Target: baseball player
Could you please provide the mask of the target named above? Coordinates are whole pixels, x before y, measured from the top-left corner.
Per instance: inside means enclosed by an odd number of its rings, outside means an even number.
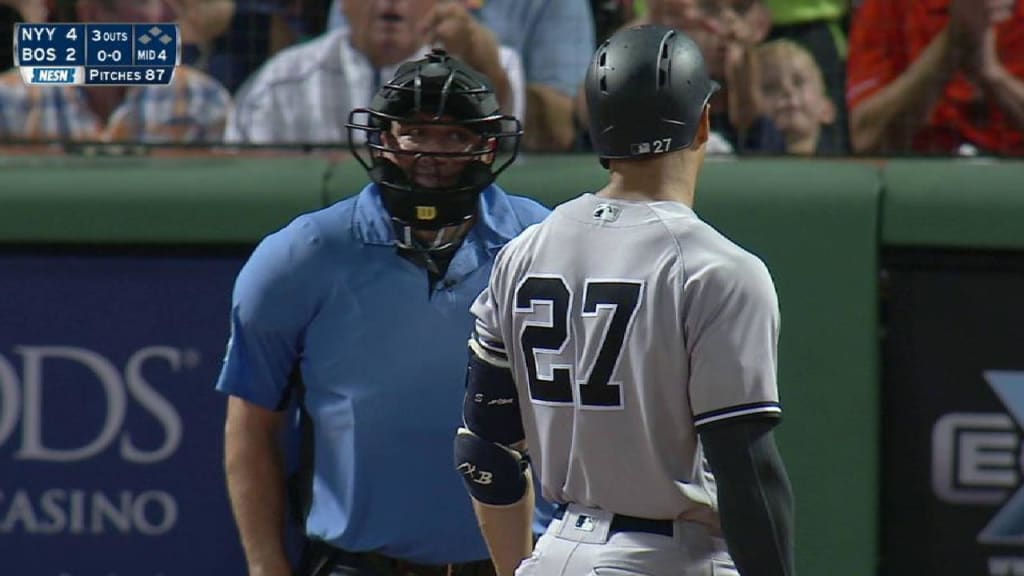
[[[610,178],[605,188],[560,205],[545,221],[529,228],[499,252],[488,287],[474,303],[475,332],[471,339],[463,424],[454,441],[455,464],[464,478],[499,576],[619,574],[668,575],[792,575],[792,489],[771,432],[782,414],[776,384],[776,354],[779,313],[773,282],[764,264],[706,224],[693,211],[694,192],[709,132],[708,100],[715,89],[697,46],[684,33],[658,25],[621,30],[598,48],[585,79],[593,141]],[[539,475],[544,497],[559,504],[553,521],[530,554],[531,475]]]

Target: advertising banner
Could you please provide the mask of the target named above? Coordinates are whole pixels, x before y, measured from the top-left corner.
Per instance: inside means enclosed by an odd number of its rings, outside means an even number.
[[[1024,253],[896,252],[887,255],[883,280],[883,474],[881,492],[882,566],[884,575],[927,574],[931,576],[1008,576],[1024,574],[1024,483],[1022,479],[1022,439],[1024,427]]]
[[[246,254],[75,254],[57,251],[41,254],[0,253],[0,572],[5,576],[242,576],[244,565],[226,494],[222,442],[226,399],[213,389],[227,341],[231,287]]]

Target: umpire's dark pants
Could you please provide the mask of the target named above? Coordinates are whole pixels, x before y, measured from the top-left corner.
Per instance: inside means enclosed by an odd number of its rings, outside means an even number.
[[[318,540],[309,540],[305,546],[296,576],[495,576],[493,564],[488,560],[460,564],[440,565],[422,565],[367,552],[356,553],[342,550]]]

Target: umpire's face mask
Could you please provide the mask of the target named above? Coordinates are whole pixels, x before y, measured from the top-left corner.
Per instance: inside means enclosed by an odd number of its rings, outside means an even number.
[[[395,121],[378,135],[379,141],[375,168],[384,203],[395,225],[396,241],[400,248],[417,252],[436,253],[454,250],[469,229],[478,207],[479,194],[493,178],[490,167],[494,160],[495,140],[445,117],[439,119],[423,115],[407,121]]]
[[[409,181],[418,188],[437,190],[450,189],[456,186],[470,162],[481,162],[489,166],[493,162],[495,143],[493,139],[489,139],[465,126],[453,123],[449,118],[434,119],[422,116],[412,121],[393,122],[389,130],[381,134],[385,149],[381,155],[400,167]]]

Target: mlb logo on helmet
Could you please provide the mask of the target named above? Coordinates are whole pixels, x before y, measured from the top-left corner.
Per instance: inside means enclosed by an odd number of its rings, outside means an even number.
[[[434,220],[437,216],[437,208],[434,206],[416,206],[416,215],[417,219],[422,220]]]
[[[636,155],[651,154],[651,149],[650,144],[646,142],[642,143],[636,143],[631,145],[631,154]]]

